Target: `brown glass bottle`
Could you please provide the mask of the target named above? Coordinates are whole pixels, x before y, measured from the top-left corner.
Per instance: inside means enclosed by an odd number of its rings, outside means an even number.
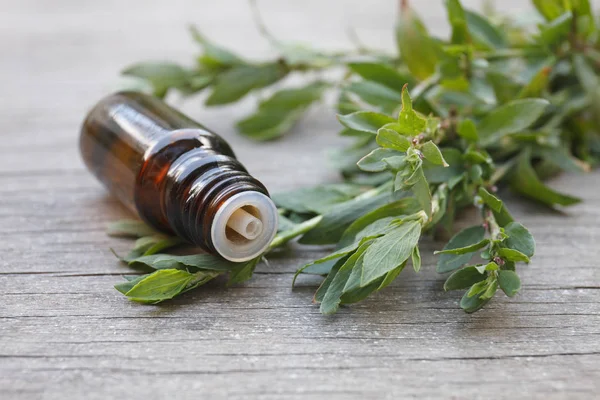
[[[218,254],[231,261],[245,261],[262,253],[275,235],[277,227],[277,211],[264,185],[250,175],[239,162],[228,144],[219,136],[154,97],[136,92],[120,92],[104,98],[88,114],[81,129],[80,146],[83,159],[92,173],[129,208],[158,230],[175,234],[213,254]]]

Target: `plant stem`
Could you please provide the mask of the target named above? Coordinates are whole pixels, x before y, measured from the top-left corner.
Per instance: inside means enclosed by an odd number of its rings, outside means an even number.
[[[320,215],[296,225],[295,227],[289,230],[277,234],[267,249],[267,253],[268,252],[305,233],[317,226],[322,219],[322,215]]]

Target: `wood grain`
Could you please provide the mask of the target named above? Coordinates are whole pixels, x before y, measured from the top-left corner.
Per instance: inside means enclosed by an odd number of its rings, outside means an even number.
[[[557,188],[578,193],[585,201],[562,214],[539,210],[536,206],[510,199],[511,210],[535,233],[539,251],[532,264],[522,268],[523,290],[514,300],[499,296],[484,311],[468,316],[457,307],[457,293],[442,293],[443,278],[434,273],[435,258],[430,254],[442,244],[426,240],[423,244],[423,273],[406,272],[390,288],[332,317],[321,316],[311,300],[316,278],[302,276],[296,289],[289,288],[295,268],[324,253],[320,249],[296,247],[271,256],[270,266],[260,266],[254,280],[228,289],[221,280],[161,306],[144,306],[129,302],[111,287],[129,270],[118,263],[108,249],[124,252],[131,243],[104,235],[105,223],[128,215],[84,169],[77,151],[78,128],[86,109],[104,94],[117,87],[117,71],[134,60],[160,58],[190,61],[194,50],[184,26],[195,21],[204,32],[248,56],[261,57],[271,52],[253,25],[245,0],[207,1],[175,0],[158,2],[132,1],[19,0],[2,2],[0,16],[0,127],[0,288],[0,399],[210,398],[271,399],[320,398],[335,399],[394,398],[594,398],[600,396],[600,271],[598,264],[600,233],[600,173],[561,177],[550,183]],[[257,145],[235,135],[231,121],[249,112],[255,98],[231,107],[206,110],[198,99],[171,101],[227,138],[250,171],[275,191],[337,179],[326,163],[325,152],[340,143],[333,113],[324,106],[316,110],[284,141]],[[265,19],[279,38],[313,42],[328,50],[351,46],[343,31],[353,25],[366,43],[391,49],[390,31],[395,13],[393,1],[280,1],[259,1]],[[422,14],[438,33],[446,31],[442,2],[423,2]],[[503,1],[504,11],[515,13],[524,7],[519,0]]]

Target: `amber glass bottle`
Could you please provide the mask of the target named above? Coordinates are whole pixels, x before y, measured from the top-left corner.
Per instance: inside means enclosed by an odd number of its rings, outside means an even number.
[[[98,103],[87,116],[81,129],[80,146],[83,159],[92,173],[128,207],[156,229],[177,235],[213,254],[218,254],[231,261],[246,261],[262,253],[273,238],[277,229],[277,211],[264,185],[250,175],[235,157],[230,147],[221,137],[154,97],[136,92],[121,92],[109,96]]]

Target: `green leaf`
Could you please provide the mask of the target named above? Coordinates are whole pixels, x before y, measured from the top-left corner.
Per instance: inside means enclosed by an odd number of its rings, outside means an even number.
[[[231,271],[229,275],[229,279],[227,285],[230,286],[236,284],[242,283],[252,278],[255,269],[258,263],[263,257],[260,256],[244,263],[238,263]]]
[[[245,64],[245,61],[230,51],[209,41],[206,37],[204,37],[196,27],[192,26],[190,29],[193,39],[203,47],[204,52],[199,59],[200,64],[208,68],[218,68],[231,66]]]
[[[136,277],[132,279],[128,279],[128,277],[124,277],[128,280],[114,285],[114,288],[124,295],[129,291],[138,283],[144,279],[151,275],[152,274],[145,274]]]
[[[238,122],[236,125],[239,131],[243,134],[257,140],[269,140],[277,138],[288,132],[302,116],[308,107],[314,102],[321,98],[323,91],[327,86],[320,82],[316,82],[304,87],[298,88],[280,90],[267,99],[261,102],[256,113]]]
[[[426,160],[423,164],[423,170],[428,182],[433,184],[446,183],[463,175],[465,169],[461,150],[453,148],[443,148],[441,151],[443,157],[449,165],[449,167],[445,167],[441,165],[436,165]]]
[[[418,246],[415,246],[415,247],[411,255],[412,262],[414,271],[419,272],[421,268],[422,259],[421,258],[420,252]]]
[[[434,254],[447,254],[460,255],[471,254],[485,247],[490,243],[490,239],[483,239],[481,241],[468,246],[458,248],[446,249],[439,251],[435,251]]]
[[[144,222],[139,220],[128,219],[124,219],[114,222],[110,223],[107,228],[107,235],[115,237],[126,237],[139,238],[147,236],[153,236],[158,234],[157,231],[152,228]]]
[[[376,134],[380,127],[386,124],[396,122],[395,119],[384,114],[368,111],[360,111],[349,114],[337,116],[341,124],[348,128],[358,131]]]
[[[287,75],[287,69],[279,63],[270,63],[259,65],[243,65],[235,66],[220,75],[219,75],[211,93],[206,101],[206,105],[210,106],[228,104],[236,101],[248,94],[250,91],[268,86],[278,81]]]
[[[391,113],[399,107],[401,99],[400,93],[385,86],[378,83],[363,80],[356,82],[351,82],[343,89],[350,93],[357,95],[360,99],[366,103],[374,106],[385,112]]]
[[[543,17],[550,21],[557,18],[566,11],[565,9],[563,0],[532,0],[533,4]]]
[[[147,276],[132,287],[126,294],[129,299],[137,302],[152,303],[156,303],[173,298],[184,290],[194,277],[194,275],[186,271],[174,269],[159,270]]]
[[[323,301],[324,297],[335,277],[335,276],[339,270],[344,264],[346,262],[350,255],[348,255],[339,259],[333,266],[330,271],[317,290],[314,295],[313,302],[317,303],[321,303]],[[294,282],[297,276],[300,271],[299,270],[294,278]]]
[[[464,289],[471,287],[473,285],[486,279],[487,275],[481,272],[474,266],[468,266],[454,272],[454,273],[449,276],[444,284],[444,290],[447,291],[453,290]]]
[[[471,297],[467,295],[470,293],[468,292],[461,298],[460,305],[463,310],[468,313],[472,313],[477,311],[486,305],[489,301],[489,299],[481,299],[475,296]]]
[[[521,287],[521,282],[519,276],[515,272],[508,270],[500,270],[498,273],[498,282],[500,287],[503,291],[508,297],[512,297],[517,294]]]
[[[484,203],[494,211],[497,212],[501,212],[503,207],[503,202],[495,196],[488,192],[484,187],[480,187],[478,191],[479,196],[481,197]]]
[[[508,248],[516,250],[524,254],[529,257],[533,256],[535,252],[535,242],[534,238],[524,226],[516,222],[512,222],[504,227],[504,233],[509,237],[504,240],[504,245]]]
[[[498,286],[498,283],[496,279],[495,279],[490,282],[488,282],[486,290],[479,296],[480,301],[481,300],[488,300],[492,298],[495,294],[497,290]]]
[[[318,225],[303,236],[299,242],[303,244],[335,244],[341,237],[346,228],[360,216],[373,210],[389,202],[390,198],[390,193],[385,192],[372,197],[364,197],[358,198],[339,204],[326,212]]]
[[[445,167],[449,167],[449,165],[444,158],[440,150],[436,144],[432,141],[428,141],[422,145],[420,150],[425,158],[432,163],[436,165],[441,165]]]
[[[530,152],[526,150],[522,152],[519,158],[517,166],[510,180],[510,185],[513,190],[521,194],[534,200],[538,201],[551,207],[558,205],[567,206],[579,203],[581,200],[575,197],[557,192],[547,187],[540,181],[531,165],[530,158]]]
[[[387,158],[399,156],[398,152],[394,150],[385,148],[377,148],[359,160],[357,164],[360,169],[367,172],[378,172],[385,171],[388,167],[388,163],[385,162],[386,157]]]
[[[320,311],[324,314],[330,314],[335,313],[338,309],[344,289],[352,271],[361,255],[368,249],[372,242],[367,242],[360,246],[358,250],[348,258],[344,264],[340,268],[335,275],[324,296],[321,302]]]
[[[169,62],[143,62],[131,66],[123,70],[122,75],[131,76],[143,79],[151,84],[154,90],[154,94],[158,97],[164,97],[170,88],[182,88],[186,86],[191,76],[190,72],[179,65]]]
[[[485,229],[481,226],[472,226],[461,231],[451,238],[443,250],[462,248],[481,242],[484,238],[485,234]],[[463,255],[442,254],[439,259],[436,270],[440,273],[450,272],[462,266],[470,261],[474,253],[461,254]]]
[[[570,31],[571,31],[573,15],[571,12],[566,12],[549,22],[548,24],[540,26],[540,40],[545,44],[551,46],[559,43],[567,39]]]
[[[413,109],[412,101],[406,84],[402,92],[402,107],[398,119],[397,132],[404,135],[415,136],[425,131],[427,127],[427,120]]]
[[[435,73],[438,60],[439,46],[429,35],[426,28],[413,10],[409,8],[407,2],[402,4],[401,14],[398,20],[396,28],[396,40],[399,51],[403,60],[410,71],[418,80],[425,80]]]
[[[377,133],[376,140],[378,144],[384,148],[395,150],[401,152],[405,152],[411,145],[411,141],[405,136],[401,135],[396,131],[384,128],[380,128]]]
[[[418,167],[413,176],[417,179],[411,189],[416,199],[419,203],[429,219],[432,215],[432,199],[430,190],[429,185],[423,171],[422,167]]]
[[[400,224],[393,230],[384,236],[379,238],[374,241],[365,254],[363,270],[363,274],[361,278],[361,286],[365,286],[383,275],[399,266],[411,256],[414,248],[417,244],[421,233],[421,226],[419,222],[415,221],[407,221]]]
[[[517,250],[512,249],[508,248],[501,248],[497,250],[497,254],[501,257],[507,261],[518,262],[523,262],[528,263],[530,262],[530,258],[526,255]]]
[[[272,199],[278,207],[301,214],[306,213],[314,213],[321,214],[326,212],[336,205],[350,200],[361,193],[362,189],[360,186],[348,184],[330,184],[298,189],[289,191],[276,193],[272,194]]]
[[[470,39],[465,12],[459,0],[446,0],[445,4],[448,13],[448,17],[452,30],[451,42],[454,44],[459,44],[468,43]]]
[[[137,239],[132,249],[123,259],[123,261],[130,262],[132,260],[142,256],[147,256],[155,254],[167,249],[177,246],[183,243],[183,239],[176,237],[171,237],[160,234],[156,235],[144,237]]]
[[[479,123],[478,130],[481,145],[485,147],[494,144],[504,137],[511,134],[517,133],[531,126],[542,115],[549,104],[548,100],[540,99],[524,99],[522,100],[515,100],[495,109],[491,112]]]
[[[465,10],[467,25],[473,41],[482,46],[489,49],[497,49],[507,47],[507,41],[503,31],[490,23],[489,19],[473,11]]]
[[[478,141],[478,136],[476,127],[474,122],[470,119],[466,119],[461,121],[458,127],[457,131],[459,135],[468,141],[473,143]]]
[[[180,266],[187,269],[221,271],[228,272],[245,263],[234,263],[213,255],[207,254],[197,254],[180,256],[169,254],[155,254],[143,256],[129,260],[129,264],[142,264],[155,269],[174,269]]]
[[[363,237],[379,232],[387,228],[392,220],[402,216],[410,215],[418,212],[420,208],[415,199],[411,197],[407,197],[382,206],[374,210],[363,215],[354,221],[346,230],[338,243],[338,247],[344,247],[350,245]]]
[[[399,93],[401,92],[404,85],[408,83],[413,84],[413,79],[411,76],[403,74],[399,72],[391,66],[382,63],[366,62],[355,62],[347,64],[348,68],[353,72],[359,75],[366,80],[375,82],[385,86]]]

